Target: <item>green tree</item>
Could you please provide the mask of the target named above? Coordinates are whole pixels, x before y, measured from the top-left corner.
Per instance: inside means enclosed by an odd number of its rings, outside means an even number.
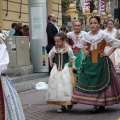
[[[79,13],[78,12],[78,16],[79,18],[82,12],[82,10],[80,6],[80,0],[76,0],[76,9]]]
[[[70,0],[62,0],[62,13],[66,12],[68,9],[70,4]]]

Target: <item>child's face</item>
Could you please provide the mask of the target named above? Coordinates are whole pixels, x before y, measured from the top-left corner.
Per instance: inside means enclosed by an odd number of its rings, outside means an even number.
[[[61,48],[62,48],[65,42],[65,40],[61,40],[61,38],[57,36],[55,38],[54,36],[55,46]]]
[[[74,31],[77,33],[81,31],[82,27],[81,23],[79,22],[74,22],[73,27]]]
[[[110,20],[107,24],[107,28],[110,30],[112,30],[114,26],[113,22],[111,21]]]
[[[95,32],[99,30],[98,29],[100,28],[100,23],[98,23],[97,19],[93,18],[91,19],[90,20],[89,24],[91,31]]]

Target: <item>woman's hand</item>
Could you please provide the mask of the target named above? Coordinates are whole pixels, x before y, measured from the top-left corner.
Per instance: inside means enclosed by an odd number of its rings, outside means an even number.
[[[100,57],[111,56],[109,54],[102,50],[102,51],[99,52],[100,56]]]
[[[90,55],[90,51],[86,48],[82,48],[82,50],[84,53],[85,54],[87,55],[85,56],[89,56]]]
[[[50,67],[53,67],[54,66],[53,59],[51,58],[49,58]]]
[[[50,62],[50,67],[53,67],[54,65],[54,63],[52,62]]]
[[[76,71],[76,66],[74,64],[72,67],[73,72],[74,71]]]

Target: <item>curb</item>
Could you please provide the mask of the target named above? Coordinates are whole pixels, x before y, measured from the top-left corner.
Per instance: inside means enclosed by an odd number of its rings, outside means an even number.
[[[48,77],[50,75],[47,73],[36,73],[29,75],[25,76],[15,77],[10,77],[11,80],[13,84],[23,82],[32,80],[45,77]]]
[[[10,77],[11,80],[17,91],[18,92],[24,92],[30,90],[35,89],[35,87],[36,83],[41,82],[49,83],[48,82],[48,78],[49,74],[47,73],[36,73],[34,74],[28,75],[28,76],[14,77]]]

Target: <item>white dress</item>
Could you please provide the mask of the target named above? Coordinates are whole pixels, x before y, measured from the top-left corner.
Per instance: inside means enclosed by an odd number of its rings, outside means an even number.
[[[72,77],[71,77],[68,65],[69,59],[70,58],[71,60],[75,60],[75,55],[74,57],[73,52],[71,48],[67,46],[66,50],[64,49],[60,49],[59,51],[59,48],[53,47],[51,51],[49,53],[49,58],[53,58],[57,56],[58,56],[58,64],[54,63],[54,65],[51,71],[49,79],[47,94],[46,101],[47,99],[47,103],[51,104],[66,105],[70,105],[71,103],[71,99],[73,91],[72,81]],[[65,57],[67,58],[67,62],[64,64],[62,63],[66,61]],[[69,56],[66,56],[67,55]]]
[[[11,81],[5,74],[6,70],[7,70],[7,66],[9,62],[9,58],[8,53],[6,49],[6,45],[0,40],[0,84],[1,88],[0,89],[1,89],[0,94],[0,118],[1,118],[0,120],[25,120],[25,118],[22,107],[19,97]],[[4,103],[4,108],[1,108],[1,104],[2,106]],[[1,113],[2,111],[2,114]],[[1,117],[2,116],[2,119]]]
[[[118,68],[120,67],[120,48],[117,48],[114,53],[113,53],[109,56],[113,63],[116,68],[117,72],[120,72]],[[103,30],[107,33],[108,33],[114,37],[117,38],[117,32],[118,32],[114,27],[113,30],[110,32],[109,33],[107,29]],[[111,48],[112,47],[106,46],[105,48],[105,52],[108,52]]]

